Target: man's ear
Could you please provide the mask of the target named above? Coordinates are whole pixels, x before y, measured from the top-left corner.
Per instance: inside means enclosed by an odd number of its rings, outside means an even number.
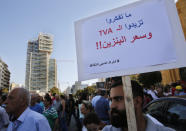
[[[26,100],[27,99],[20,98],[20,104],[21,106],[25,106]]]
[[[143,100],[141,96],[138,96],[134,98],[134,107],[138,109],[142,108]]]

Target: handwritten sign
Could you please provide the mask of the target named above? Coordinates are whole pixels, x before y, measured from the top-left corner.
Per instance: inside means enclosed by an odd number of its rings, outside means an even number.
[[[78,71],[78,76],[79,80],[83,80],[123,75],[129,75],[139,73],[161,70],[166,69],[182,67],[186,65],[184,58],[186,55],[186,46],[181,28],[174,1],[166,0],[146,0],[138,2],[109,11],[87,18],[75,22],[76,44],[77,51]]]

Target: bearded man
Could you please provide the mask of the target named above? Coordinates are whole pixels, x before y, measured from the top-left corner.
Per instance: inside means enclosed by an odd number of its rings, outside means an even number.
[[[105,126],[102,131],[128,131],[125,103],[123,87],[121,77],[116,79],[120,79],[118,80],[116,82],[115,81],[111,87],[110,96],[111,103],[110,107],[111,111],[110,116],[110,121],[112,125]],[[143,90],[141,86],[135,81],[131,81],[133,95],[133,99],[135,111],[137,126],[137,130],[140,131],[174,131],[173,129],[166,127],[157,120],[148,114],[146,115],[142,113],[143,97]]]

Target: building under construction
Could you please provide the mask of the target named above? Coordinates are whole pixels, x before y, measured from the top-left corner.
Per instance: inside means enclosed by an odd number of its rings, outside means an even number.
[[[0,57],[0,90],[5,89],[5,88],[9,89],[10,74],[10,71],[8,70],[8,66],[5,62],[4,63]]]
[[[43,92],[48,92],[49,88],[56,87],[57,85],[57,72],[56,68],[57,68],[56,64],[55,59],[50,59],[51,54],[53,50],[53,37],[52,35],[40,33],[37,40],[28,41],[27,55],[26,68],[25,86],[29,91],[34,92],[38,91]]]

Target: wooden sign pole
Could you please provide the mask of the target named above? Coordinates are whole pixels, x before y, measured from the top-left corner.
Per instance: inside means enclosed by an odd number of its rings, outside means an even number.
[[[137,131],[137,127],[136,122],[135,112],[133,100],[133,95],[132,91],[131,82],[130,76],[122,76],[123,89],[124,93],[125,105],[127,118],[128,126],[128,131]]]

